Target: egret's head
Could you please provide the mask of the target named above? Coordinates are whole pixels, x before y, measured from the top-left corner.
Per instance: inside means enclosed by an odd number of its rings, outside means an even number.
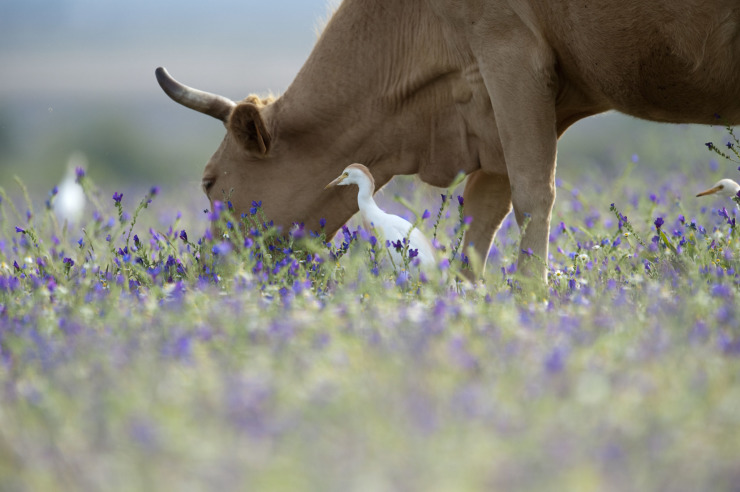
[[[733,180],[729,179],[723,179],[715,183],[713,187],[702,192],[696,195],[697,197],[709,195],[714,194],[718,194],[722,196],[730,197],[734,197],[740,190],[740,185]]]
[[[359,185],[369,183],[373,190],[375,185],[374,180],[367,167],[361,164],[354,163],[348,166],[342,173],[342,174],[326,186],[325,189],[336,186],[343,186],[352,184]]]

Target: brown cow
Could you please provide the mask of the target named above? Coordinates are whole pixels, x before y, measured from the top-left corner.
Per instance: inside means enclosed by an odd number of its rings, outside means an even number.
[[[203,187],[212,202],[229,193],[237,211],[247,211],[252,200],[262,200],[267,214],[282,226],[301,221],[314,228],[320,218],[326,218],[328,231],[334,232],[358,210],[352,189],[323,191],[325,186],[350,162],[362,162],[371,169],[379,188],[397,174],[418,174],[425,183],[445,187],[460,170],[470,175],[465,188],[465,213],[474,218],[465,240],[484,259],[496,232],[513,205],[518,223],[531,219],[521,239],[521,249],[547,260],[550,213],[555,199],[554,179],[557,139],[575,121],[611,109],[649,120],[683,123],[714,123],[717,113],[727,122],[740,123],[740,2],[734,0],[345,0],[327,25],[311,55],[286,93],[271,103],[252,98],[238,103],[179,85],[161,68],[156,71],[161,86],[175,101],[225,121],[228,134],[204,170]],[[542,262],[527,262],[522,266],[546,279],[546,270]]]

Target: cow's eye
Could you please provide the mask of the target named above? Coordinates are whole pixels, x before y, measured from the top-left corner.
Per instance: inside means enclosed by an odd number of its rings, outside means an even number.
[[[215,182],[216,181],[212,178],[204,178],[202,181],[202,188],[205,193],[208,194],[210,190],[213,186]]]

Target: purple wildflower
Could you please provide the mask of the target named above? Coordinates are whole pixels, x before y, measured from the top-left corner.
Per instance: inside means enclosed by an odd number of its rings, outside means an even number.
[[[654,223],[654,224],[657,230],[658,228],[658,230],[663,226],[664,222],[664,219],[661,217],[657,217]]]
[[[113,199],[115,203],[120,203],[122,199],[123,195],[122,193],[114,192],[112,199]]]
[[[227,242],[222,242],[213,246],[212,251],[213,255],[224,255],[228,254],[231,250],[231,245]]]
[[[410,279],[410,275],[409,274],[406,270],[402,270],[401,273],[400,271],[396,280],[396,286],[400,287],[404,287],[405,286],[409,283]]]
[[[551,374],[556,374],[560,372],[564,369],[567,356],[567,352],[561,348],[556,348],[546,356],[544,363],[544,366],[547,372]]]

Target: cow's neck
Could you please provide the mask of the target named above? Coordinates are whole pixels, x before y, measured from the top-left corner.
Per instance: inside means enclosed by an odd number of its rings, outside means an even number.
[[[396,174],[411,174],[419,172],[419,167],[434,159],[434,149],[443,147],[440,136],[452,122],[439,120],[448,114],[453,103],[449,84],[456,69],[450,61],[439,25],[422,1],[376,2],[365,0],[345,0],[327,26],[308,60],[291,86],[281,98],[280,110],[291,127],[282,127],[279,131],[284,137],[303,144],[320,169],[332,168],[327,174],[336,174],[350,162],[361,162],[371,169],[379,187]],[[455,139],[461,132],[451,131]]]

